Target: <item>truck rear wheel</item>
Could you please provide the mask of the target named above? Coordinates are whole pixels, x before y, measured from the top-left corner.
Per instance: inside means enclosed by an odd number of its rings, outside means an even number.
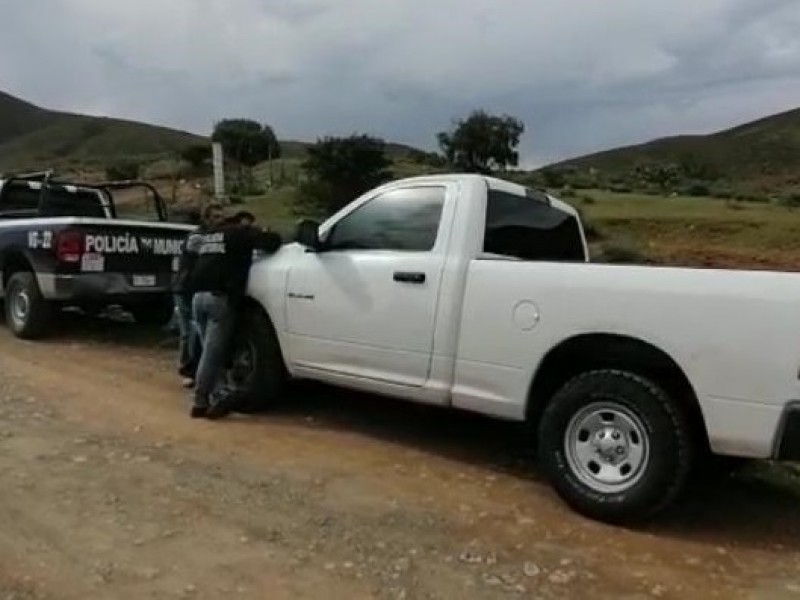
[[[174,304],[171,297],[158,298],[160,299],[143,301],[139,303],[133,304],[127,307],[137,323],[147,327],[163,327],[167,325],[173,317],[174,311]]]
[[[278,338],[273,326],[262,310],[249,306],[243,313],[237,328],[231,360],[227,374],[227,386],[236,396],[235,408],[236,412],[249,413],[258,412],[267,408],[275,401],[281,398],[285,393],[289,378],[283,358]]]
[[[593,519],[616,524],[640,521],[654,515],[672,502],[685,485],[690,468],[691,456],[690,430],[679,406],[657,384],[643,377],[622,371],[604,370],[585,373],[568,382],[552,399],[541,416],[539,436],[539,455],[548,476],[561,498],[576,511]]]
[[[53,308],[48,301],[43,298],[34,274],[30,272],[18,272],[11,276],[7,285],[5,297],[5,306],[6,322],[15,336],[24,339],[34,339],[42,337],[46,333],[52,317]]]

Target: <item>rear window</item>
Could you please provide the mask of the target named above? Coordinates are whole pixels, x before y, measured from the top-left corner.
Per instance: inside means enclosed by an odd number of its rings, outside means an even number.
[[[22,183],[12,182],[4,185],[0,193],[0,214],[6,213],[27,212],[35,212],[38,208],[39,196],[40,192],[31,188],[27,183]]]
[[[65,216],[104,218],[105,214],[97,193],[88,191],[77,191],[71,192],[57,186],[53,186],[45,191],[44,198],[41,208],[41,216],[56,217]]]
[[[138,186],[127,189],[112,190],[113,202],[115,207],[116,217],[123,220],[129,220],[148,221],[155,222],[160,220],[157,203],[155,198],[150,190],[141,186]]]
[[[585,256],[583,242],[578,221],[574,216],[550,205],[545,195],[532,191],[527,196],[492,189],[488,191],[483,253],[531,261],[585,261]]]
[[[105,214],[96,193],[83,191],[69,191],[57,185],[52,186],[43,193],[41,189],[32,187],[26,182],[9,182],[4,186],[0,195],[0,216],[43,216],[56,217],[60,216],[97,217],[103,218]],[[40,213],[40,200],[42,201]]]

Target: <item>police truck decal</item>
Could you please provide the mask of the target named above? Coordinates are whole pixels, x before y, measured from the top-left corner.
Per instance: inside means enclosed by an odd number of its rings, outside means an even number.
[[[118,235],[100,234],[86,234],[84,251],[88,253],[113,254],[130,254],[151,253],[157,255],[172,256],[181,255],[184,241],[180,239],[166,238],[139,237],[130,232]]]
[[[33,230],[33,231],[28,232],[28,247],[32,249],[50,249],[52,246],[53,232],[48,230],[42,231]]]
[[[206,254],[225,254],[226,252],[225,236],[223,232],[214,232],[216,233],[203,234],[201,237],[202,240],[199,249],[199,254],[203,255]]]

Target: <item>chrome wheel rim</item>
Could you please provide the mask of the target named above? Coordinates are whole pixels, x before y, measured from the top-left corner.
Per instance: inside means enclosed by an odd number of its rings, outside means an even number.
[[[253,376],[255,371],[256,357],[256,352],[254,344],[249,341],[239,342],[235,348],[231,366],[227,373],[228,384],[237,389],[246,388]]]
[[[14,323],[17,328],[24,326],[28,319],[30,311],[30,305],[31,303],[29,295],[27,291],[23,289],[17,289],[10,300],[11,307],[11,317]]]
[[[567,462],[574,475],[586,486],[599,493],[617,493],[627,491],[639,482],[647,468],[650,457],[650,443],[646,428],[640,418],[628,408],[615,402],[598,402],[585,407],[573,416],[566,429],[564,439]]]

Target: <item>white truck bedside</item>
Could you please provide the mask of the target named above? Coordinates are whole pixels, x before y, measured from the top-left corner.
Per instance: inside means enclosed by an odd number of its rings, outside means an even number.
[[[252,369],[243,373],[242,387],[251,402],[269,402],[280,396],[289,378],[310,379],[387,396],[478,412],[504,419],[528,421],[536,432],[539,459],[560,496],[579,513],[608,522],[632,521],[651,516],[674,501],[692,469],[706,455],[800,460],[800,293],[800,276],[795,274],[589,264],[587,247],[579,217],[570,206],[544,193],[488,177],[472,175],[443,175],[395,181],[365,194],[321,225],[306,220],[298,226],[297,241],[252,266],[241,356]]]

